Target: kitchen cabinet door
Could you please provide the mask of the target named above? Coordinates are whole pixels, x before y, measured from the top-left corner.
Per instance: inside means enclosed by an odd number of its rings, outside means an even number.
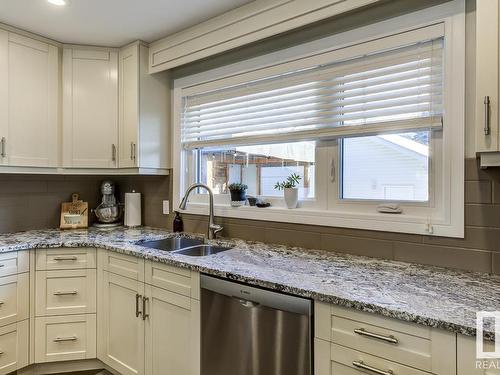
[[[145,305],[146,321],[146,375],[200,375],[200,303],[196,300],[146,284],[146,301]]]
[[[111,50],[67,49],[63,50],[63,166],[69,168],[117,168],[118,112],[118,53]]]
[[[482,0],[477,2],[476,21],[476,152],[492,152],[499,151],[499,119],[498,115],[499,105],[499,55],[499,0]]]
[[[119,135],[120,139],[119,146],[119,164],[121,168],[136,167],[139,117],[139,81],[138,72],[139,68],[138,51],[136,44],[132,46],[122,49],[119,54],[119,66],[120,76],[119,84],[120,88],[119,97]]]
[[[148,71],[148,60],[149,52],[148,48],[138,41],[121,49],[119,55],[119,163],[120,168],[140,168],[163,169],[169,168],[170,150],[170,79],[168,71],[152,75]]]
[[[0,29],[0,134],[7,134],[8,130],[8,59],[8,47],[9,43],[8,32]],[[7,165],[7,158],[5,157],[5,153],[2,153],[0,148],[0,165]]]
[[[101,275],[98,291],[99,295],[98,314],[98,359],[123,375],[144,375],[144,321],[140,312],[142,308],[142,297],[144,293],[144,283],[104,271]]]
[[[26,167],[57,167],[58,147],[58,102],[59,80],[58,71],[59,67],[58,48],[52,45],[9,32],[0,31],[0,113],[0,164],[5,165]]]

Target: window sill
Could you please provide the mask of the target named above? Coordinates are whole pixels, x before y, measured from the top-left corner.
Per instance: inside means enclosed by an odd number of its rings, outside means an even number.
[[[370,230],[417,234],[463,238],[464,234],[463,223],[455,223],[451,224],[444,221],[431,221],[426,218],[402,214],[367,213],[361,214],[309,209],[305,208],[288,209],[283,207],[272,206],[267,208],[261,208],[248,206],[234,207],[222,204],[216,204],[214,208],[215,216],[242,219],[304,224],[309,225],[340,227]],[[190,214],[208,215],[208,204],[189,202],[187,209],[179,212]]]

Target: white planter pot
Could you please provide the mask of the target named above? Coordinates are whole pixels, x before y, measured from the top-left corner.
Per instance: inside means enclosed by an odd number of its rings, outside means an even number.
[[[285,201],[287,208],[292,209],[296,208],[298,203],[298,188],[285,188],[284,191],[284,195]]]

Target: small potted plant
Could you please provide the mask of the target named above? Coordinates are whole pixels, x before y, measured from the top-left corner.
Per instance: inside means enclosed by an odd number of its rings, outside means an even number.
[[[274,188],[278,190],[284,190],[284,195],[286,206],[290,209],[296,208],[298,203],[298,188],[296,187],[300,182],[301,176],[293,172],[285,181],[277,182]]]
[[[248,188],[248,186],[244,184],[238,183],[231,183],[228,187],[231,197],[231,206],[236,207],[242,206],[245,204],[246,200],[246,191]]]

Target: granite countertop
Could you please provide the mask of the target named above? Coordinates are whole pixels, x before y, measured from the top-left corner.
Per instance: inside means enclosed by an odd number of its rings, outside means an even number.
[[[259,286],[394,318],[473,336],[476,332],[476,310],[500,311],[500,276],[447,269],[443,268],[314,250],[229,239],[214,240],[209,242],[233,246],[231,250],[204,257],[193,257],[146,248],[135,242],[182,235],[190,237],[194,235],[171,233],[165,230],[145,227],[130,230],[122,227],[108,230],[98,229],[63,231],[53,229],[22,232],[0,235],[0,253],[35,248],[72,247],[85,246],[102,248],[195,270],[206,273]],[[489,340],[494,340],[494,328],[488,326],[483,336]]]

